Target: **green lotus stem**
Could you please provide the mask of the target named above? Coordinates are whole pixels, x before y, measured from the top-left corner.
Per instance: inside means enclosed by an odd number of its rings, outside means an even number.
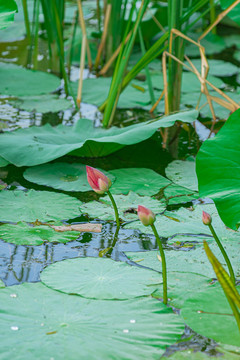
[[[114,209],[116,222],[118,228],[119,226],[120,228],[120,223],[118,211],[116,203],[112,195],[108,189],[107,193],[112,203]]]
[[[168,299],[167,294],[167,275],[166,260],[164,252],[160,238],[157,232],[156,228],[154,224],[151,225],[154,234],[157,241],[161,257],[162,261],[162,268],[163,286],[163,303],[166,304],[167,304]]]
[[[226,262],[228,269],[230,277],[233,283],[234,285],[235,283],[235,277],[233,269],[230,261],[227,254],[218,237],[211,223],[207,225],[208,226],[219,248]]]

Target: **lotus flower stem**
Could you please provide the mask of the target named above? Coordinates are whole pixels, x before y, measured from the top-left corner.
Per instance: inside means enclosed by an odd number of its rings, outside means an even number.
[[[232,280],[233,284],[235,284],[235,277],[233,269],[230,261],[227,254],[218,237],[212,225],[212,219],[211,215],[204,211],[202,213],[202,221],[204,225],[208,226],[219,248],[226,262],[231,280]]]
[[[208,226],[219,248],[226,262],[228,269],[230,277],[233,283],[234,285],[235,283],[235,277],[233,269],[230,261],[227,254],[218,237],[212,225],[213,224],[209,224]]]
[[[119,226],[120,228],[120,223],[118,211],[116,203],[112,195],[108,189],[107,193],[112,203],[114,209],[116,222],[118,228]]]
[[[156,228],[154,224],[151,225],[151,226],[156,239],[158,244],[159,249],[162,262],[162,268],[163,286],[163,303],[166,304],[167,304],[168,299],[167,294],[167,275],[166,260],[164,252],[162,245],[162,243],[158,234]]]

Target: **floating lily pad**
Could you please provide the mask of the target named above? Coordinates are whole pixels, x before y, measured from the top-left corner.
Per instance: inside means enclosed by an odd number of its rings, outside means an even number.
[[[178,185],[194,191],[198,191],[198,182],[195,167],[196,166],[195,161],[187,161],[175,160],[168,165],[165,171],[168,178],[172,181]]]
[[[154,171],[150,169],[142,168],[127,168],[123,169],[119,169],[110,171],[116,178],[115,184],[111,187],[111,192],[115,194],[127,194],[130,190],[135,192],[140,195],[146,195],[150,196],[156,194],[162,188],[168,185],[170,182],[169,180],[158,174]]]
[[[211,75],[224,77],[231,76],[238,73],[239,71],[239,67],[229,62],[223,61],[224,60],[207,59],[209,67],[209,74]],[[201,74],[201,59],[192,59],[191,61],[196,68]],[[189,66],[188,62],[185,63]]]
[[[118,108],[127,108],[142,107],[147,105],[151,102],[149,94],[146,83],[136,80],[134,80],[123,92],[120,96],[118,104]],[[83,80],[82,101],[86,103],[95,104],[93,105],[99,106],[105,101],[111,85],[112,78],[91,78]],[[73,90],[77,94],[78,83],[72,83]]]
[[[150,208],[153,212],[158,213],[165,211],[165,202],[157,200],[147,196],[140,196],[135,193],[130,191],[128,195],[113,195],[118,208],[120,218],[127,221],[134,220],[138,218],[137,213],[137,209],[138,205],[143,205],[148,208]],[[88,214],[92,218],[98,218],[102,220],[115,220],[115,214],[110,200],[107,196],[98,201],[92,201],[82,205],[81,207],[81,211]]]
[[[183,112],[160,118],[154,121],[150,121],[133,125],[123,128],[119,128],[113,127],[107,130],[102,128],[94,128],[91,120],[83,119],[79,120],[74,126],[59,125],[53,128],[48,124],[41,127],[34,126],[27,129],[21,129],[0,135],[0,155],[8,161],[18,166],[32,166],[42,164],[58,158],[69,153],[79,156],[95,157],[100,156],[104,156],[114,152],[126,145],[136,144],[151,137],[159,127],[168,127],[173,125],[177,120],[185,122],[191,122],[197,119],[198,112],[194,110]]]
[[[0,16],[0,30],[5,28],[9,26],[14,20],[14,15],[17,11],[18,10],[16,2],[13,0],[8,0],[6,3],[6,0],[0,0],[0,7],[1,11]]]
[[[167,271],[167,285],[168,291],[167,295],[170,302],[174,307],[181,308],[183,307],[186,300],[194,293],[204,291],[202,290],[209,286],[210,280],[205,276],[199,274],[184,272],[176,271],[178,272]],[[153,292],[152,296],[158,298],[163,298],[163,288],[162,283],[157,290]],[[161,263],[159,260],[159,266],[161,269]],[[137,264],[141,265],[141,262]]]
[[[112,300],[113,299],[118,299],[120,300],[134,298],[141,296],[150,295],[158,286],[162,281],[161,275],[154,271],[130,265],[124,262],[119,262],[104,258],[97,258],[87,257],[83,258],[72,259],[58,262],[47,267],[41,274],[41,281],[49,287],[62,292],[70,294],[76,294],[86,298]]]
[[[23,174],[24,178],[31,182],[67,191],[91,191],[92,189],[88,183],[87,179],[86,170],[86,166],[82,164],[76,163],[71,164],[58,162],[58,163],[41,165],[29,168]],[[114,182],[115,176],[105,171],[100,169],[103,172]]]
[[[201,88],[201,85],[197,77],[194,73],[190,72],[183,72],[182,77],[182,92],[184,93],[188,93],[199,92]],[[163,77],[162,73],[157,74],[156,72],[155,74],[151,75],[152,82],[154,87],[160,90],[162,90],[164,86],[163,85]],[[224,83],[218,78],[214,76],[209,75],[207,79],[210,82],[214,85],[219,88],[224,86]]]
[[[32,360],[33,357],[41,360],[54,358],[60,360],[70,359],[79,360],[79,356],[88,360],[103,359],[127,359],[132,360],[159,359],[169,345],[175,343],[180,337],[184,330],[184,325],[180,317],[173,313],[171,309],[158,301],[150,298],[143,298],[125,301],[100,301],[85,299],[78,296],[70,296],[50,289],[40,283],[33,284],[25,283],[21,285],[8,287],[0,291],[1,315],[0,335],[2,340],[1,351],[2,360],[10,359],[13,353],[16,360]]]
[[[165,237],[169,237],[177,234],[180,235],[186,235],[186,241],[188,233],[190,237],[193,235],[211,235],[209,228],[202,223],[202,212],[203,210],[207,212],[212,216],[213,226],[221,240],[225,241],[229,240],[233,247],[237,245],[240,239],[240,232],[229,229],[224,225],[219,216],[217,212],[216,208],[212,203],[207,205],[198,205],[190,209],[185,208],[181,208],[176,211],[165,211],[163,215],[157,215],[156,218],[155,225],[157,229],[160,236]],[[137,229],[144,233],[151,233],[151,228],[143,226],[140,221],[136,221],[131,223],[124,225],[125,228]]]
[[[198,91],[198,93],[194,92],[195,93],[182,93],[181,96],[181,103],[188,106],[196,107],[198,103],[199,99],[200,99],[199,105],[200,109],[200,113],[202,117],[208,117],[212,118],[212,114],[207,100],[206,96],[202,94],[200,98],[199,93]],[[229,116],[230,112],[230,110],[222,106],[214,101],[212,101],[214,112],[216,116],[217,117],[221,119],[225,119]],[[239,102],[239,94],[233,92],[227,91],[223,92],[238,104],[240,105]],[[211,92],[211,95],[222,100],[225,99],[217,93],[215,92]]]
[[[72,107],[72,105],[70,101],[64,98],[59,98],[58,96],[49,94],[48,95],[34,96],[24,96],[17,99],[14,99],[9,101],[14,107],[25,110],[31,112],[47,113],[48,112],[57,112],[62,111],[68,109]]]
[[[32,245],[30,246],[40,245],[45,242],[49,242],[66,243],[70,241],[76,240],[79,236],[79,232],[76,231],[58,232],[48,226],[32,226],[23,222],[20,222],[15,225],[13,224],[4,224],[0,226],[0,238],[6,242],[15,244],[20,245]]]
[[[195,199],[197,199],[199,198],[199,194],[197,192],[189,190],[181,186],[179,186],[175,184],[171,184],[164,189],[164,195],[168,204],[168,205],[184,203],[189,202]]]
[[[45,94],[49,93],[57,89],[60,85],[60,79],[54,75],[45,72],[29,70],[13,64],[5,63],[0,63],[0,75],[1,79],[0,88],[0,93],[2,94],[18,96],[31,96]],[[20,86],[19,84],[24,84],[24,86]]]
[[[165,250],[166,262],[168,271],[196,273],[197,274],[207,276],[210,278],[217,278],[208,259],[203,248],[204,247],[195,247],[197,248],[188,251],[184,250]],[[161,269],[161,263],[158,258],[159,251],[149,251],[147,252],[126,252],[126,255],[132,260],[143,266],[145,266],[158,271]],[[236,249],[240,249],[240,242],[236,245],[231,245],[231,241],[222,243],[229,257],[235,272],[240,276],[240,265],[239,260],[240,256],[236,256]],[[224,260],[218,247],[215,243],[211,242],[211,248],[216,256],[223,265],[226,265]]]
[[[42,222],[54,220],[60,220],[74,218],[79,216],[81,203],[80,201],[67,195],[51,192],[30,190],[26,192],[18,190],[14,191],[0,191],[0,222],[17,222],[22,221],[35,222],[37,219]]]
[[[201,45],[205,48],[205,54],[208,55],[216,54],[221,52],[227,47],[227,43],[223,37],[215,34],[210,33],[200,41]],[[200,57],[200,53],[199,49],[196,45],[188,43],[186,47],[186,55],[196,57]],[[189,36],[195,40],[197,40],[197,39],[199,35],[195,34],[192,34],[196,36]]]
[[[214,286],[206,289],[200,293],[195,294],[185,302],[183,309],[181,311],[181,315],[186,322],[193,330],[202,335],[213,339],[218,342],[239,346],[240,338],[239,330],[234,316],[233,316],[231,308],[222,289],[218,286]]]

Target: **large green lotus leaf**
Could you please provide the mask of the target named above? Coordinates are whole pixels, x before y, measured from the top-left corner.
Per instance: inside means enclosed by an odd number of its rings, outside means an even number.
[[[14,107],[22,109],[31,112],[47,113],[48,112],[57,112],[62,111],[68,109],[72,107],[72,105],[70,101],[64,98],[59,98],[58,96],[49,94],[48,95],[34,96],[24,96],[17,99],[14,99],[9,101]]]
[[[79,232],[74,231],[58,232],[48,226],[31,226],[23,222],[20,222],[16,224],[4,224],[0,226],[0,238],[6,242],[15,244],[20,245],[29,245],[33,246],[37,245],[41,245],[46,242],[66,243],[70,241],[76,240],[79,236]]]
[[[29,70],[13,64],[5,63],[0,63],[0,76],[1,80],[0,87],[0,93],[3,94],[17,96],[32,96],[37,95],[46,94],[55,90],[60,86],[60,79],[54,75],[45,72]]]
[[[0,155],[0,167],[4,167],[8,165],[10,163],[2,157]]]
[[[102,128],[94,128],[91,120],[85,119],[81,119],[73,126],[58,125],[57,127],[52,127],[48,124],[41,127],[31,127],[27,129],[21,129],[8,133],[0,134],[0,156],[17,166],[31,166],[45,163],[60,157],[71,152],[76,155],[92,157],[103,156],[114,152],[124,146],[138,143],[151,137],[159,127],[168,127],[173,125],[177,120],[185,122],[192,122],[197,119],[198,112],[192,109],[191,111],[181,112],[152,121],[137,124],[122,128],[113,127],[107,130]]]
[[[137,209],[138,205],[142,205],[146,207],[151,209],[155,213],[159,213],[164,211],[166,205],[164,201],[160,201],[152,198],[148,196],[140,196],[134,192],[130,191],[128,195],[113,195],[119,212],[119,217],[124,220],[128,221],[137,219]],[[115,214],[110,200],[107,196],[98,201],[92,201],[82,205],[81,207],[81,211],[88,214],[92,218],[98,218],[102,220],[115,220]]]
[[[34,183],[41,185],[49,186],[54,188],[59,189],[66,191],[91,191],[92,189],[88,183],[87,179],[86,170],[86,166],[82,164],[76,163],[71,164],[58,162],[58,163],[41,165],[29,168],[25,171],[23,175],[25,179]],[[103,172],[114,182],[115,176],[105,171],[101,170]]]
[[[196,165],[199,187],[200,196],[205,197],[209,197],[214,200],[220,216],[223,222],[229,227],[235,230],[240,222],[240,144],[238,136],[240,129],[240,110],[236,110],[229,118],[226,123],[215,137],[204,142],[197,156]]]
[[[0,279],[0,288],[4,288],[5,286],[4,282]]]
[[[175,352],[169,356],[165,357],[161,357],[161,360],[221,360],[239,360],[240,354],[239,356],[240,348],[235,348],[234,346],[234,350],[231,349],[230,351],[226,350],[222,347],[217,347],[216,350],[217,351],[216,355],[206,353],[206,352],[201,351],[189,350],[179,351]]]
[[[6,43],[10,42],[14,42],[18,40],[23,41],[26,35],[26,29],[24,19],[24,14],[23,5],[22,1],[18,0],[16,0],[17,5],[18,7],[17,12],[14,17],[14,22],[8,27],[3,30],[1,30],[1,42],[5,42]],[[34,7],[34,1],[28,1],[27,4],[28,14],[29,20],[31,23],[33,19]],[[23,61],[27,59],[27,54],[22,51],[15,50],[17,53],[17,59],[21,61]],[[3,2],[8,3],[8,0],[2,0]],[[40,15],[41,13],[41,6],[40,8]]]
[[[203,248],[204,247],[195,247],[197,248],[188,251],[184,250],[165,250],[166,262],[168,271],[174,271],[194,273],[206,276],[210,278],[217,278],[208,259]],[[129,260],[135,261],[143,266],[151,268],[158,271],[161,267],[158,257],[159,252],[155,251],[149,251],[147,252],[126,252],[126,255],[131,259]],[[239,241],[233,245],[231,241],[223,242],[223,245],[229,257],[236,275],[239,276],[240,274],[240,255],[235,254],[239,251],[240,245],[240,241]],[[223,265],[226,265],[224,260],[218,247],[216,243],[211,242],[211,248],[216,256]]]
[[[176,342],[184,331],[184,325],[180,317],[174,314],[172,310],[160,302],[150,298],[142,298],[124,301],[100,301],[86,299],[76,296],[70,296],[50,289],[40,283],[25,283],[21,285],[8,287],[0,291],[1,313],[0,333],[1,339],[1,360],[8,360],[14,355],[15,360],[31,360],[35,358],[41,360],[51,359],[64,360],[77,360],[82,359],[95,360],[99,359],[158,360],[164,352],[166,347]]]
[[[179,185],[191,190],[196,191],[198,190],[198,182],[195,167],[196,166],[195,161],[187,161],[175,160],[169,164],[165,170],[167,177],[172,181],[178,185]]]
[[[222,60],[208,59],[209,70],[209,74],[211,75],[225,77],[231,76],[238,73],[239,71],[239,67],[229,62],[224,61]],[[192,59],[191,61],[200,73],[201,73],[201,59]],[[185,63],[189,66],[189,63],[186,61]]]
[[[165,211],[163,215],[157,215],[155,225],[158,231],[160,236],[164,237],[168,237],[172,236],[176,234],[200,234],[211,235],[209,228],[202,223],[202,211],[208,212],[212,216],[213,220],[213,225],[215,229],[218,234],[223,240],[232,239],[240,239],[240,233],[238,232],[232,231],[226,228],[219,217],[216,208],[212,203],[207,205],[198,205],[193,208],[189,209],[185,208],[181,208],[175,211]],[[131,228],[138,229],[144,233],[151,233],[151,228],[142,225],[140,221],[136,221],[125,225],[126,228]]]
[[[183,72],[182,77],[182,92],[185,93],[199,92],[201,87],[201,85],[197,77],[194,73],[188,72]],[[156,73],[152,75],[151,76],[152,82],[154,87],[158,89],[163,89],[163,77],[162,73],[156,74]],[[209,75],[207,78],[209,82],[210,82],[214,85],[219,88],[225,85],[224,84],[219,78]]]
[[[17,190],[13,191],[0,191],[0,222],[17,222],[21,221],[34,222],[38,219],[39,221],[44,222],[54,220],[72,219],[80,215],[81,209],[80,211],[81,202],[75,198],[64,194],[45,191],[40,191],[30,190],[27,192]]]
[[[83,297],[97,299],[103,299],[107,300],[114,299],[120,299],[120,300],[133,298],[141,296],[149,295],[157,289],[162,280],[161,276],[158,272],[130,265],[124,262],[113,261],[112,259],[100,258],[86,257],[84,258],[70,259],[53,264],[45,269],[41,274],[41,281],[50,288],[70,294],[77,294]]]
[[[112,78],[91,78],[83,80],[82,102],[93,104],[99,106],[105,101],[111,85]],[[135,80],[121,93],[118,104],[118,108],[127,108],[142,107],[150,104],[150,96],[145,83],[137,80]],[[73,91],[77,94],[78,83],[73,83]]]
[[[115,182],[111,188],[111,192],[115,194],[127,194],[130,190],[135,192],[141,195],[146,195],[150,196],[158,193],[160,189],[168,185],[171,182],[151,169],[143,168],[126,168],[124,169],[119,169],[110,171],[116,178]]]
[[[0,0],[0,30],[5,28],[9,26],[14,20],[14,15],[17,11],[18,10],[16,2],[13,0]]]
[[[199,196],[197,192],[189,190],[181,186],[179,186],[175,184],[171,184],[165,188],[164,191],[164,196],[166,199],[168,205],[178,204],[183,203],[189,202],[195,199],[199,198]]]
[[[240,27],[240,4],[237,4],[228,14],[228,16],[231,20],[235,21]],[[223,10],[224,10],[234,3],[234,1],[232,0],[220,0],[220,4]]]
[[[181,314],[186,324],[192,328],[193,330],[202,335],[213,339],[218,342],[232,345],[239,346],[240,342],[240,336],[238,327],[234,316],[233,316],[231,308],[221,287],[219,286],[215,286],[206,289],[199,293],[195,294],[185,302],[183,309],[181,310]]]

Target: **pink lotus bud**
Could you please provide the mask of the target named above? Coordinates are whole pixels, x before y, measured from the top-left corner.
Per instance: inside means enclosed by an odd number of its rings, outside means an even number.
[[[148,226],[153,224],[155,220],[155,214],[149,209],[143,206],[139,205],[138,206],[138,216],[144,226]]]
[[[87,175],[87,179],[89,184],[95,192],[99,194],[103,194],[108,191],[112,184],[110,179],[100,171],[92,167],[88,166],[86,166]]]
[[[202,220],[204,225],[210,225],[212,221],[211,215],[204,211],[202,213]]]

